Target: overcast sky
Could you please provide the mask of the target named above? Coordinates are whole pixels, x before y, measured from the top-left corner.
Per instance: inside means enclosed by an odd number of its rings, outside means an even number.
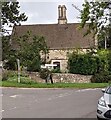
[[[82,2],[83,4],[84,0],[18,0],[20,4],[20,11],[22,12],[26,12],[24,13],[28,16],[28,20],[27,21],[22,23],[23,24],[54,24],[58,23],[58,5],[66,5],[67,11],[66,13],[68,22],[69,23],[80,22],[78,21],[81,21],[76,18],[80,15],[79,11],[78,11],[71,5],[73,4],[77,6],[81,9],[82,9]]]
[[[84,0],[18,0],[20,7],[20,13],[23,13],[24,12],[28,18],[28,20],[26,21],[21,23],[22,25],[37,24],[57,24],[58,22],[58,5],[65,5],[67,9],[66,14],[67,18],[67,22],[70,23],[77,23],[81,21],[76,17],[79,17],[80,16],[80,12],[73,7],[72,4],[76,5],[79,9],[82,9],[82,5],[84,2]],[[6,29],[9,30],[9,34],[11,34],[12,28],[5,26]]]

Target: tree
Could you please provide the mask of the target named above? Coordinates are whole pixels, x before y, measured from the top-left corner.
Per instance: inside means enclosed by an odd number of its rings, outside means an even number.
[[[83,5],[83,10],[81,12],[81,25],[80,23],[81,28],[84,28],[86,24],[87,23],[88,23],[87,26],[88,28],[86,33],[84,34],[86,35],[92,33],[93,33],[94,37],[97,36],[97,39],[100,40],[107,40],[108,42],[111,41],[111,36],[109,31],[111,31],[111,11],[110,13],[111,7],[111,0],[104,1],[102,0],[101,1],[93,0],[89,2],[86,0],[84,4]],[[111,48],[111,45],[110,46]]]
[[[14,40],[16,40],[18,45],[18,48],[15,53],[16,53],[16,58],[20,59],[21,65],[28,68],[26,69],[29,71],[38,71],[40,70],[40,66],[42,61],[41,56],[42,53],[43,55],[44,53],[45,57],[48,52],[48,50],[44,37],[40,36],[32,35],[31,32],[28,31],[27,33],[22,36],[17,37],[17,39],[15,36]]]
[[[2,53],[3,51],[2,56],[2,60],[7,60],[8,56],[9,58],[10,49],[11,51],[10,40],[10,36],[3,36],[2,39]]]
[[[6,26],[10,27],[14,25],[20,25],[20,22],[28,20],[27,19],[27,18],[25,14],[26,13],[20,13],[19,8],[20,8],[19,3],[20,2],[15,2],[9,1],[11,2],[0,2],[1,7],[2,5],[1,16],[2,28],[2,32],[6,32],[8,31],[4,29],[4,25],[8,25]]]
[[[2,39],[2,61],[4,61],[4,68],[11,69],[11,70],[15,70],[17,66],[16,65],[16,56],[14,55],[16,55],[14,50],[11,49],[10,38],[10,36],[3,36]]]
[[[5,67],[9,69],[12,68],[10,69],[15,69],[15,63],[16,59],[15,58],[15,53],[16,55],[15,51],[11,49],[10,39],[10,35],[8,30],[4,28],[4,26],[13,27],[13,25],[20,25],[20,24],[22,21],[26,21],[27,19],[27,18],[25,14],[26,13],[20,13],[19,8],[20,8],[19,3],[20,2],[15,2],[9,1],[11,2],[0,2],[0,8],[2,8],[0,12],[1,12],[1,20],[0,24],[1,30],[0,32],[2,32],[2,52],[3,50],[2,57],[2,61],[7,61],[5,65]],[[8,36],[4,36],[4,33],[8,33]],[[2,25],[1,23],[2,21]]]

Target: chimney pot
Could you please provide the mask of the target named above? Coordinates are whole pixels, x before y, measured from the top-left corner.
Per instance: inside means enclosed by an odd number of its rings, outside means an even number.
[[[67,10],[65,5],[61,5],[63,6],[59,5],[58,8],[59,17],[58,20],[58,24],[66,24],[67,22],[66,14],[66,10]]]

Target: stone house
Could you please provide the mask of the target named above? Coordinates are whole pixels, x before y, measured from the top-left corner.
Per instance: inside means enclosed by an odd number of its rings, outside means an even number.
[[[13,30],[12,35],[15,35],[20,36],[24,34],[28,31],[31,31],[33,35],[35,35],[44,36],[48,47],[49,47],[49,53],[47,57],[47,61],[50,61],[52,65],[53,64],[57,64],[57,66],[55,67],[54,65],[54,69],[57,67],[63,72],[67,71],[67,63],[68,59],[67,54],[71,52],[73,49],[78,48],[85,51],[90,48],[95,46],[97,44],[91,35],[89,36],[83,37],[83,33],[87,30],[85,29],[79,30],[78,27],[79,27],[79,23],[67,23],[66,10],[66,9],[65,5],[61,6],[60,4],[58,7],[58,23],[56,24],[41,24],[27,25],[15,26]],[[14,41],[12,41],[12,44],[14,44]],[[15,45],[14,45],[15,47],[17,46]]]

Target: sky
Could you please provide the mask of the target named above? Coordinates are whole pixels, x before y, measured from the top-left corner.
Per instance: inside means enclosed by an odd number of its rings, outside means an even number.
[[[76,23],[81,21],[76,17],[79,17],[80,16],[80,12],[73,7],[72,4],[73,4],[80,8],[81,10],[82,8],[82,2],[83,4],[84,0],[18,0],[20,5],[20,13],[25,12],[26,16],[28,16],[28,20],[26,22],[22,22],[22,25],[31,24],[54,24],[58,23],[58,5],[65,5],[67,9],[66,14],[68,22],[69,23]]]
[[[18,0],[20,6],[19,11],[20,9],[20,13],[25,13],[28,18],[27,21],[23,22],[21,22],[21,25],[38,24],[57,24],[58,22],[58,5],[65,5],[67,9],[66,14],[67,19],[67,23],[78,23],[81,21],[77,18],[80,16],[80,12],[74,8],[72,4],[76,5],[79,9],[82,9],[82,5],[84,2],[84,0]],[[6,26],[5,27],[8,31],[10,35],[12,31],[12,27],[8,27]]]

